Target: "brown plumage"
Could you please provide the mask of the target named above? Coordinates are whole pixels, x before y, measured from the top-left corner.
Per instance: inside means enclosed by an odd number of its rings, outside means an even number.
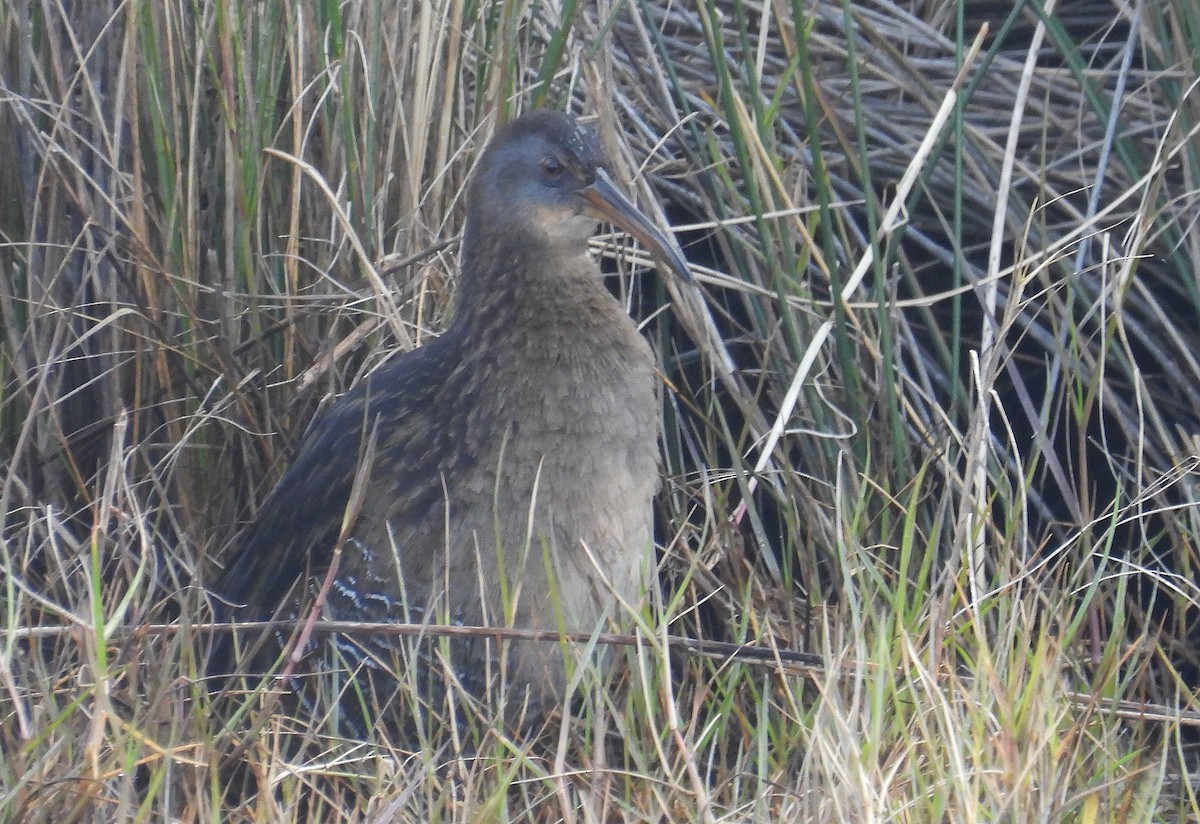
[[[217,586],[219,617],[245,621],[298,613],[329,565],[367,434],[374,428],[376,448],[362,505],[343,551],[323,614],[338,620],[444,622],[590,631],[619,615],[618,600],[636,603],[653,578],[651,499],[658,485],[656,372],[651,349],[604,286],[586,245],[599,219],[628,230],[686,278],[686,266],[677,249],[610,185],[595,135],[566,114],[534,111],[502,128],[481,157],[468,189],[459,300],[452,324],[439,338],[380,367],[332,404],[308,429],[294,462],[243,535],[238,551]],[[553,643],[521,642],[510,645],[505,672],[508,699],[527,703],[533,717],[562,697],[565,681],[561,648]],[[337,637],[324,653],[352,669],[368,704],[384,704],[399,638]],[[451,669],[468,691],[480,696],[499,673],[493,641],[453,641]],[[234,645],[222,641],[210,660],[210,673],[234,672]],[[279,653],[274,638],[268,655],[253,662],[259,670]],[[414,671],[427,675],[428,646]]]

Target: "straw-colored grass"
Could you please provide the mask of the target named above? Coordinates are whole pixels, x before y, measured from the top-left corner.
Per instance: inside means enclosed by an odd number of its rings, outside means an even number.
[[[1190,3],[919,4],[701,0],[697,3],[137,3],[7,0],[0,10],[0,821],[32,821],[1183,821],[1200,819],[1194,748],[1199,739],[1200,263],[1196,33],[1200,12]],[[211,616],[204,591],[322,399],[441,329],[452,309],[464,179],[497,121],[536,104],[593,114],[622,180],[687,243],[702,289],[692,294],[636,270],[639,254],[616,237],[595,244],[664,361],[664,489],[658,502],[663,602],[649,611],[612,684],[585,666],[561,723],[535,743],[483,729],[472,747],[331,739],[328,726],[254,697],[215,704],[200,676]],[[703,655],[667,643],[668,635],[753,645],[756,656]]]

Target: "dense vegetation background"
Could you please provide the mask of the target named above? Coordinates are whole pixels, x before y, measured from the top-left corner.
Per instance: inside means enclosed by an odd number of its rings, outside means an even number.
[[[438,3],[0,0],[0,819],[15,821],[460,820],[1179,821],[1200,818],[1195,776],[1200,505],[1200,211],[1200,10],[1192,0],[1157,2],[697,2]],[[650,620],[622,683],[592,690],[549,748],[493,737],[473,759],[327,740],[299,755],[279,742],[304,732],[305,720],[262,714],[258,726],[212,712],[198,673],[209,613],[202,588],[281,470],[317,404],[389,356],[437,333],[452,308],[464,182],[472,160],[500,121],[537,104],[594,115],[622,180],[686,242],[703,294],[690,296],[635,270],[640,255],[612,236],[595,247],[665,360],[664,487],[658,505],[665,603]],[[771,664],[667,654],[664,632],[807,654]],[[246,768],[256,792],[226,794],[222,758]]]

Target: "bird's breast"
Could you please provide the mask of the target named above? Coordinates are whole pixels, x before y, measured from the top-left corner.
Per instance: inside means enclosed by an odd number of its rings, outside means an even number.
[[[503,579],[509,592],[522,591],[517,625],[557,628],[557,616],[543,612],[551,590],[561,592],[568,626],[586,631],[620,599],[637,601],[652,554],[651,503],[658,484],[658,404],[653,352],[626,315],[604,294],[614,311],[604,316],[584,313],[571,325],[549,323],[535,336],[531,322],[485,340],[460,339],[438,351],[438,374],[421,381],[426,390],[382,393],[367,418],[378,423],[381,462],[374,468],[355,531],[356,545],[342,562],[346,588],[360,595],[346,609],[375,612],[384,620],[395,620],[391,611],[376,610],[360,593],[370,590],[393,605],[403,600],[425,612],[435,609],[466,623],[508,621],[497,613]]]
[[[623,596],[631,597],[644,580],[641,571],[651,545],[651,503],[658,484],[657,438],[658,422],[657,379],[652,351],[625,316],[621,327],[605,329],[609,339],[603,345],[568,337],[539,341],[518,351],[500,353],[487,386],[479,395],[495,402],[477,407],[473,436],[482,459],[474,468],[476,493],[502,503],[493,513],[499,540],[507,547],[538,543],[537,550],[550,549],[561,564],[566,578],[595,579],[594,563],[607,566]],[[598,598],[581,596],[580,603],[595,603]]]

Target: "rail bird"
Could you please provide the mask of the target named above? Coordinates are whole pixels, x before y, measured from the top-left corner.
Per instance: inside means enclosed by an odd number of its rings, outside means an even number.
[[[587,246],[600,221],[628,231],[680,277],[690,278],[682,252],[614,186],[595,132],[567,114],[535,110],[506,124],[483,151],[468,185],[457,304],[447,330],[432,341],[377,368],[319,414],[301,441],[295,459],[240,537],[236,553],[214,588],[218,619],[242,621],[304,615],[328,570],[342,534],[337,563],[321,607],[326,618],[362,622],[446,623],[589,632],[604,628],[655,583],[651,501],[658,487],[658,378],[653,350],[605,287]],[[569,672],[559,643],[472,638],[419,642],[415,654],[398,654],[407,641],[389,633],[346,633],[311,644],[307,656],[346,674],[343,699],[359,726],[373,725],[405,678],[424,679],[421,696],[443,694],[448,680],[476,698],[501,683],[512,712],[535,719],[562,700]],[[208,671],[227,675],[248,667],[231,634],[214,645]],[[285,640],[270,632],[249,667],[264,669],[278,656]],[[363,472],[359,504],[350,511],[351,488]]]

